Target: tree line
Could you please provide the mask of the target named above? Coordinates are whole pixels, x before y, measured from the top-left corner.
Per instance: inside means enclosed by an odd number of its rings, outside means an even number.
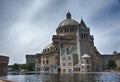
[[[23,64],[18,64],[16,63],[12,65],[12,71],[18,71],[22,70],[33,71],[35,70],[35,63],[33,62],[29,62],[31,63]]]

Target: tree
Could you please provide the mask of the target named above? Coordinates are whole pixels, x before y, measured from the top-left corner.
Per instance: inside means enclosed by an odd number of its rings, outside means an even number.
[[[115,69],[116,65],[114,60],[110,59],[108,62],[107,67],[110,69]]]
[[[14,70],[20,70],[19,67],[20,69],[20,65],[16,63],[12,66],[13,71]]]
[[[34,71],[35,69],[35,63],[34,62],[30,62],[26,64],[19,64],[15,63],[12,67],[13,70],[17,70],[20,71],[20,69],[25,69],[29,71]]]
[[[28,71],[34,71],[35,67],[35,63],[33,62],[29,62],[31,63],[27,63],[27,67]]]
[[[22,69],[27,69],[27,64],[21,64],[20,67]]]

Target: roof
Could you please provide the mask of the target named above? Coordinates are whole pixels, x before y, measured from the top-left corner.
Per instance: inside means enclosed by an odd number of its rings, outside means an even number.
[[[80,65],[79,61],[78,63],[73,66],[80,66]]]
[[[60,27],[70,25],[78,25],[79,23],[73,19],[71,19],[71,15],[70,12],[67,12],[66,17],[66,19],[61,22],[58,27]]]
[[[45,49],[49,48],[53,46],[52,43],[48,44],[44,49]]]
[[[83,28],[87,28],[86,24],[85,23],[81,17],[80,27]]]
[[[85,54],[81,57],[83,58],[88,57],[92,57],[87,54]]]
[[[72,19],[66,19],[64,20],[60,23],[58,27],[60,27],[70,25],[76,25],[80,24],[76,21]]]

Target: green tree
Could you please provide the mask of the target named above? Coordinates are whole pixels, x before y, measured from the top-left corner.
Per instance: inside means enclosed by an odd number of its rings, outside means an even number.
[[[28,71],[34,71],[35,67],[35,63],[33,62],[29,62],[31,63],[27,63],[27,67]]]
[[[20,65],[16,63],[12,66],[13,71],[14,70],[20,70],[19,67],[20,69]]]
[[[114,60],[111,59],[109,60],[107,65],[108,69],[115,69],[116,65]]]
[[[27,64],[21,64],[20,67],[22,69],[27,69]]]

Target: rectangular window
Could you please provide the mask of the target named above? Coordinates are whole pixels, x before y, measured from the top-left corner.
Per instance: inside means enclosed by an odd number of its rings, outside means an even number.
[[[63,56],[62,60],[66,60],[65,56],[64,58]]]
[[[89,69],[89,66],[87,66],[87,69]]]
[[[59,59],[59,57],[55,57],[55,59]]]
[[[71,63],[68,63],[68,66],[71,66]]]
[[[81,34],[81,38],[83,41],[83,34]]]
[[[68,60],[71,60],[71,56],[68,56]]]
[[[46,60],[46,64],[50,63],[48,62],[50,61]]]
[[[83,70],[83,65],[82,68]]]
[[[63,69],[63,72],[66,72],[66,69]]]
[[[69,48],[66,48],[66,52],[68,53],[65,54],[69,55]]]
[[[72,69],[68,69],[69,72],[72,72]]]
[[[87,64],[89,64],[89,60],[87,58]]]
[[[66,63],[63,63],[63,66],[66,66]]]
[[[74,68],[74,71],[76,71],[76,68]]]
[[[66,69],[63,69],[63,72],[66,72]]]
[[[63,48],[61,48],[61,56],[65,54],[65,49]]]
[[[80,71],[80,67],[79,66],[78,71]]]

